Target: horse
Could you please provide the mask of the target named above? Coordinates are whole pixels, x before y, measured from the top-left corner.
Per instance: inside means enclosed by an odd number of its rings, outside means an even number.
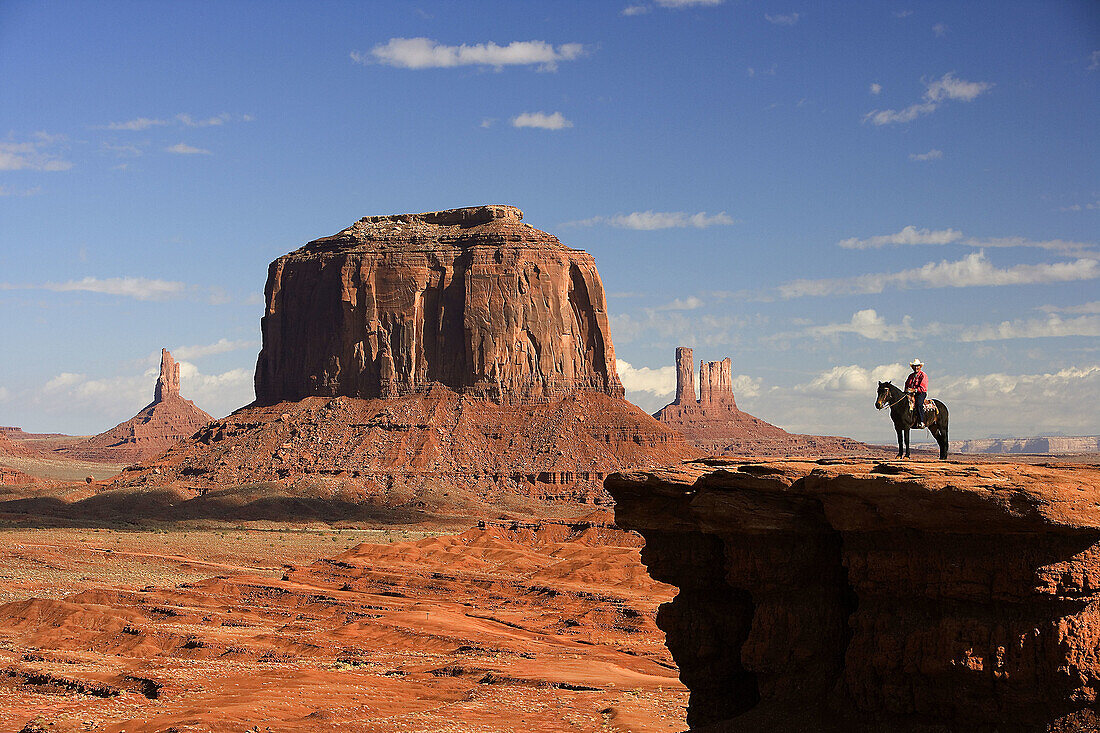
[[[890,415],[897,433],[899,450],[897,458],[910,458],[910,431],[916,421],[916,415],[908,395],[890,382],[879,382],[876,403],[876,409],[890,408]],[[949,416],[947,407],[941,401],[933,399],[925,401],[924,410],[926,425],[939,445],[941,461],[947,458],[948,451],[948,428]]]

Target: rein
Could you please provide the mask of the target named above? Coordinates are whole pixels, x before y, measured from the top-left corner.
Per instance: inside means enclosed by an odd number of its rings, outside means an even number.
[[[887,405],[884,405],[876,408],[880,410],[890,408],[900,403],[909,397],[907,393],[903,392],[901,397],[896,401]]]

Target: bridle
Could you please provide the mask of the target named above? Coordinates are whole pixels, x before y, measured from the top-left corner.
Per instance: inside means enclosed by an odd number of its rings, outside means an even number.
[[[894,402],[884,405],[880,405],[876,400],[876,409],[880,410],[890,408],[898,404],[907,399],[908,395],[904,390],[900,398]]]

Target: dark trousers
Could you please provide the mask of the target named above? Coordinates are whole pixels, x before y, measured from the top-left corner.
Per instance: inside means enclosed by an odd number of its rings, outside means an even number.
[[[915,405],[916,421],[923,423],[924,421],[924,411],[923,407],[927,394],[926,392],[915,392]]]

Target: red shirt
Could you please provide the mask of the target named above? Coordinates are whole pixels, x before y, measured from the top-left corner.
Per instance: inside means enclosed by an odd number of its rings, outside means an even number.
[[[907,391],[911,390],[917,392],[922,392],[927,393],[928,389],[928,382],[927,375],[921,370],[913,373],[908,376],[905,385]]]

